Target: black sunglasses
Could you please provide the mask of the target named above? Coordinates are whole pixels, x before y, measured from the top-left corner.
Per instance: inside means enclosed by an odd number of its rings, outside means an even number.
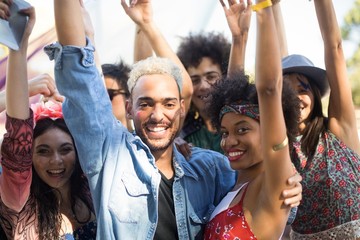
[[[126,91],[125,91],[121,89],[107,89],[108,94],[111,101],[112,101],[114,97],[121,94],[127,96],[127,95]]]

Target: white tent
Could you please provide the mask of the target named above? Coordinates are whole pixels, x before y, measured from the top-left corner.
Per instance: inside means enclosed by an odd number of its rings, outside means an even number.
[[[231,41],[231,37],[221,5],[218,0],[153,0],[154,19],[163,34],[175,51],[182,36],[187,36],[189,32],[210,31],[223,32]],[[116,62],[121,58],[129,64],[133,62],[133,46],[135,30],[135,25],[122,9],[120,0],[84,0],[86,7],[91,15],[96,34],[95,38],[97,48],[102,63]],[[308,57],[319,67],[323,67],[323,49],[321,36],[318,27],[313,2],[305,0],[282,0],[281,3],[288,43],[289,53],[300,53]],[[46,32],[54,26],[53,1],[49,0],[27,0],[36,8],[37,20],[32,36],[33,40]],[[246,69],[252,71],[255,57],[255,14],[253,14],[246,54]],[[53,64],[43,52],[35,61],[29,62],[29,69],[38,74],[46,72],[52,75],[53,69]],[[343,22],[344,15],[354,4],[356,0],[333,0],[339,24]],[[346,58],[352,54],[356,46],[345,42],[344,46]],[[0,57],[6,56],[6,48],[0,47]]]
[[[181,36],[186,36],[189,32],[210,31],[218,31],[224,33],[231,41],[231,37],[221,5],[218,0],[153,0],[153,5],[154,19],[171,46],[176,50]],[[127,63],[133,63],[133,48],[135,25],[122,9],[120,0],[88,0],[84,3],[92,18],[96,34],[96,44],[102,63],[116,61],[120,58],[124,59]],[[313,2],[302,0],[284,0],[281,2],[290,53],[300,53],[310,58],[318,66],[323,66],[322,42],[320,33],[317,24]],[[37,22],[36,31],[40,33],[53,26],[53,16],[52,1],[36,0],[29,0],[37,9]],[[251,69],[253,68],[255,50],[255,14],[253,14],[246,56],[247,64],[246,68]],[[345,13],[353,4],[355,0],[334,0],[335,7],[338,17],[339,24],[341,24]],[[351,53],[350,46],[345,45],[345,51]]]

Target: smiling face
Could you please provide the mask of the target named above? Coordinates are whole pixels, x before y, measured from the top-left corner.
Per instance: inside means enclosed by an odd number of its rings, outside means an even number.
[[[33,165],[35,170],[41,179],[52,188],[62,189],[68,187],[70,183],[70,178],[74,170],[76,161],[76,151],[71,136],[58,128],[50,128],[34,140],[33,155]]]
[[[284,81],[289,81],[290,85],[295,91],[297,94],[300,101],[300,111],[299,130],[300,132],[304,130],[306,126],[307,121],[314,107],[314,95],[308,80],[305,76],[297,74],[288,74],[284,76]]]
[[[193,89],[192,102],[195,106],[200,112],[200,114],[203,118],[206,117],[206,113],[201,111],[205,109],[205,102],[211,90],[213,84],[221,78],[221,69],[219,64],[214,64],[210,58],[204,56],[200,63],[197,67],[188,67],[187,71],[192,79],[193,85]],[[205,78],[213,80],[207,81],[206,82]]]
[[[260,145],[260,127],[259,122],[249,117],[234,112],[230,112],[223,115],[221,122],[221,134],[222,138],[221,142],[221,146],[225,154],[228,158],[230,162],[231,167],[235,170],[244,170],[257,167],[262,162]]]
[[[180,128],[180,122],[183,117],[185,109],[183,100],[180,100],[180,95],[176,81],[169,75],[163,74],[142,75],[137,81],[135,86],[132,91],[131,100],[127,105],[127,110],[134,123],[136,133],[150,149],[152,153],[166,150],[171,146]]]

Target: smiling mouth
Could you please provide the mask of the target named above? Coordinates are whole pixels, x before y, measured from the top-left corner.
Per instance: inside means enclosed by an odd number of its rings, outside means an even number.
[[[229,152],[228,151],[227,156],[230,161],[234,161],[239,159],[244,155],[245,151],[231,151],[233,152]]]
[[[152,128],[147,127],[147,130],[150,132],[156,132],[154,133],[159,132],[161,132],[166,130],[168,128],[164,127],[150,127]]]
[[[47,170],[47,172],[49,175],[56,176],[61,175],[65,173],[65,169],[60,169],[56,170]]]

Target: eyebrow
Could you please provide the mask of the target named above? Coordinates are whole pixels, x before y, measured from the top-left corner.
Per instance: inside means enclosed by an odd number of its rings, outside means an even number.
[[[237,125],[244,124],[248,124],[248,121],[244,120],[241,120],[237,122],[233,125],[239,126]],[[220,127],[226,129],[225,126],[224,128],[222,124]]]
[[[34,148],[36,149],[39,148],[45,148],[43,147],[47,148],[51,148],[50,145],[49,145],[45,143],[43,144],[38,145]],[[60,147],[69,146],[74,146],[74,144],[70,142],[65,142],[61,144]]]
[[[136,102],[138,105],[140,101],[141,102],[149,102],[153,103],[156,102],[153,98],[149,97],[139,97]],[[176,97],[165,97],[167,98],[163,98],[159,101],[162,102],[178,101],[182,100]]]
[[[175,101],[173,100],[177,101],[180,100],[176,97],[165,97],[167,98],[162,98],[161,100],[162,102],[167,101],[165,102],[170,101]],[[150,97],[139,97],[137,101],[137,102],[142,101],[154,101],[154,99]]]
[[[196,77],[201,76],[212,73],[216,73],[220,74],[220,73],[214,70],[212,70],[210,71],[205,72],[202,74],[194,74],[189,76],[192,77]]]
[[[300,82],[300,86],[301,86],[306,90],[310,90],[311,88],[310,89],[310,84],[305,83],[305,82],[300,79],[297,80]]]

